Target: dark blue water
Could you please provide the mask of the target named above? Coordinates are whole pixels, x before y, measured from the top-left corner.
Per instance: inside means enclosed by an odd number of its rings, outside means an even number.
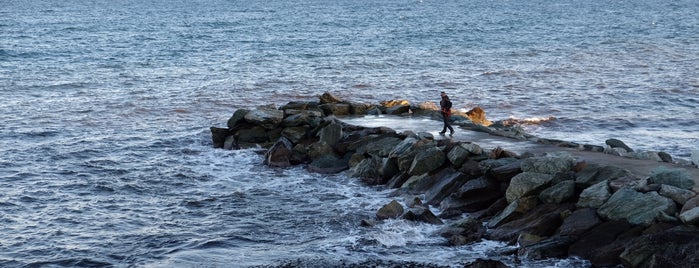
[[[312,98],[328,90],[348,100],[375,102],[390,99],[407,99],[414,102],[437,101],[439,91],[448,91],[457,108],[483,107],[491,120],[511,118],[528,119],[555,117],[554,121],[525,127],[539,136],[603,145],[607,138],[619,138],[638,150],[665,151],[678,158],[688,158],[691,150],[699,148],[699,16],[699,1],[638,1],[628,2],[586,1],[254,1],[0,1],[0,194],[0,266],[242,266],[276,264],[292,259],[359,262],[368,259],[417,261],[457,266],[505,245],[489,242],[457,248],[443,247],[444,240],[433,234],[436,227],[397,221],[366,229],[356,225],[390,200],[383,191],[367,187],[343,175],[329,177],[309,174],[302,169],[271,170],[261,165],[261,158],[255,150],[227,151],[211,149],[208,126],[223,125],[235,109]],[[554,260],[530,265],[571,265],[576,260]]]

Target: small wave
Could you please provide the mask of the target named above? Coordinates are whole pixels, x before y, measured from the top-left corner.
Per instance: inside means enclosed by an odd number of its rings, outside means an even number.
[[[552,116],[548,116],[550,117],[537,117],[520,119],[516,118],[512,118],[506,119],[501,121],[502,124],[506,126],[519,125],[538,125],[546,122],[550,122],[558,119]]]

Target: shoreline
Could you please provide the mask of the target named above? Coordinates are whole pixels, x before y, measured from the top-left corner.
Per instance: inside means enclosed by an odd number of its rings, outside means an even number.
[[[696,192],[697,169],[686,163],[676,164],[668,154],[635,152],[619,141],[607,141],[607,147],[577,144],[558,140],[541,139],[525,133],[514,125],[486,120],[484,110],[453,115],[454,126],[496,137],[506,144],[537,144],[517,153],[500,146],[488,150],[473,142],[457,139],[440,139],[428,132],[406,130],[400,133],[388,127],[368,127],[349,124],[336,118],[345,115],[392,115],[411,114],[434,118],[437,111],[435,104],[425,103],[413,105],[406,101],[389,101],[376,105],[345,102],[327,92],[319,97],[319,102],[292,102],[280,107],[266,106],[253,110],[237,110],[227,123],[228,128],[211,128],[214,148],[232,149],[259,146],[267,148],[264,161],[268,166],[280,168],[303,164],[311,172],[326,174],[345,172],[369,185],[382,185],[396,189],[395,194],[414,201],[402,203],[395,200],[377,211],[375,219],[368,219],[356,224],[370,228],[378,221],[395,218],[443,225],[442,220],[467,215],[465,219],[444,228],[441,234],[453,247],[484,239],[497,240],[519,245],[516,256],[530,259],[580,257],[596,265],[622,265],[630,267],[656,267],[696,263],[697,259],[684,253],[699,249],[699,199]],[[428,206],[440,207],[441,215],[432,215]],[[630,164],[631,170],[620,166],[620,162],[643,161]],[[649,163],[658,163],[659,167],[648,169]],[[664,243],[649,244],[645,240]]]

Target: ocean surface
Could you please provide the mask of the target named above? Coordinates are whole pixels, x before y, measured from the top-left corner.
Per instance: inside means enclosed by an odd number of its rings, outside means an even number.
[[[377,209],[391,200],[388,190],[366,186],[342,174],[328,176],[308,173],[301,167],[274,170],[264,166],[258,150],[213,150],[208,127],[223,126],[236,109],[314,99],[326,90],[348,100],[374,103],[392,99],[406,99],[413,102],[439,101],[439,91],[447,91],[458,109],[484,108],[490,121],[512,118],[530,122],[523,127],[534,135],[602,146],[607,138],[619,138],[636,150],[667,152],[677,159],[688,159],[699,143],[699,2],[693,0],[663,1],[539,1],[401,0],[213,1],[0,0],[0,267],[242,267],[293,264],[310,267],[338,266],[367,261],[412,262],[458,267],[479,257],[495,257],[513,265],[517,261],[492,254],[509,246],[491,241],[451,248],[435,233],[439,227],[396,220],[384,222],[372,228],[359,227],[360,220],[372,218]],[[519,263],[520,267],[585,267],[584,260],[566,259]]]

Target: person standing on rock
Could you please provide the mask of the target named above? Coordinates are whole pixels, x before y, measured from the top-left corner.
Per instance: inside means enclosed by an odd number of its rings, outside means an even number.
[[[453,136],[454,132],[453,128],[452,127],[449,122],[450,117],[451,115],[451,111],[452,103],[449,98],[445,92],[441,92],[441,102],[440,100],[441,116],[442,114],[444,124],[443,129],[440,133],[440,135],[444,135],[445,134],[447,129],[451,130],[450,131],[450,136]]]

